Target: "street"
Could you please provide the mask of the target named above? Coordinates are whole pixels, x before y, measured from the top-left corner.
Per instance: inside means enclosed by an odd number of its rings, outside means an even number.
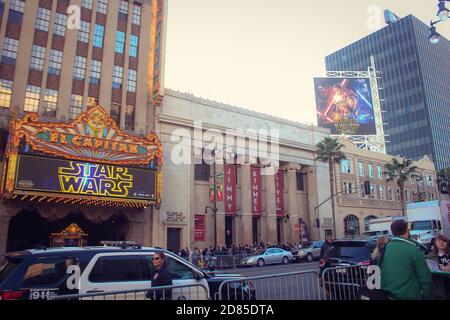
[[[309,263],[303,262],[301,263],[293,263],[286,265],[277,265],[261,267],[253,267],[230,269],[222,271],[225,273],[238,273],[250,278],[261,277],[256,279],[251,280],[256,290],[256,300],[316,300],[320,299],[318,283],[318,277],[317,273],[319,269],[318,262],[313,262]],[[237,293],[233,291],[233,282],[226,291],[228,295],[232,296]],[[280,274],[295,273],[300,273],[287,276],[280,276]]]

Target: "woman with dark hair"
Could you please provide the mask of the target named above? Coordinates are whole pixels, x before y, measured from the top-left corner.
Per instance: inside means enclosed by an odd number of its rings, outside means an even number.
[[[450,260],[449,239],[442,235],[438,235],[435,239],[432,251],[427,257],[427,259],[432,260],[439,264],[440,270],[444,272],[450,272]]]
[[[167,268],[164,252],[158,251],[153,254],[152,261],[153,267],[156,269],[152,276],[151,287],[167,286],[172,286],[172,280],[173,276]],[[146,296],[150,299],[157,300],[171,300],[172,296],[172,293],[170,289],[166,290],[156,290],[147,292]]]

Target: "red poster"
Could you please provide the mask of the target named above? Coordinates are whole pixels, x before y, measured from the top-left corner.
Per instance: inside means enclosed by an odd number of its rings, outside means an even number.
[[[275,176],[275,184],[276,204],[276,208],[277,216],[280,216],[279,217],[284,215],[284,176],[283,172],[279,170]]]
[[[194,236],[194,240],[197,241],[204,241],[206,240],[205,233],[205,216],[203,215],[195,215],[195,219]]]
[[[224,200],[225,214],[232,215],[236,214],[236,165],[224,165]]]
[[[256,167],[251,167],[251,189],[252,195],[251,199],[252,203],[252,211],[253,215],[257,215],[258,216],[262,214],[262,199],[261,195],[262,191],[262,181],[260,168]]]

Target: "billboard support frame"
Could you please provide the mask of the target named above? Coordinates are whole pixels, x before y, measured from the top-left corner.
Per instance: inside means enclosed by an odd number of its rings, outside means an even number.
[[[368,78],[370,82],[373,101],[374,114],[376,130],[376,135],[331,135],[337,137],[345,136],[356,145],[357,148],[363,149],[386,154],[385,138],[383,124],[381,106],[378,87],[378,77],[375,65],[375,60],[373,56],[371,56],[371,65],[369,66],[367,71],[327,71],[326,76],[330,78]]]

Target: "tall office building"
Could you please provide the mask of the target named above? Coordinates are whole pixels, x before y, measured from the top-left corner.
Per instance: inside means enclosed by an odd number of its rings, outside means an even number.
[[[434,161],[438,169],[450,166],[450,41],[442,36],[440,43],[433,46],[428,39],[429,33],[428,27],[414,16],[410,15],[402,19],[390,19],[386,27],[326,57],[326,70],[331,71],[366,70],[370,63],[370,56],[374,57],[377,70],[381,72],[379,82],[381,102],[383,113],[384,131],[388,136],[386,146],[388,154],[398,155],[412,159],[418,160],[427,154]]]
[[[164,0],[113,0],[38,0],[34,1],[14,0],[0,0],[0,50],[1,54],[0,77],[0,110],[1,126],[6,128],[10,107],[17,107],[19,112],[36,112],[42,116],[64,121],[72,120],[92,105],[98,104],[105,108],[122,129],[143,134],[153,130],[152,112],[151,103],[157,103],[162,80],[164,32]]]

